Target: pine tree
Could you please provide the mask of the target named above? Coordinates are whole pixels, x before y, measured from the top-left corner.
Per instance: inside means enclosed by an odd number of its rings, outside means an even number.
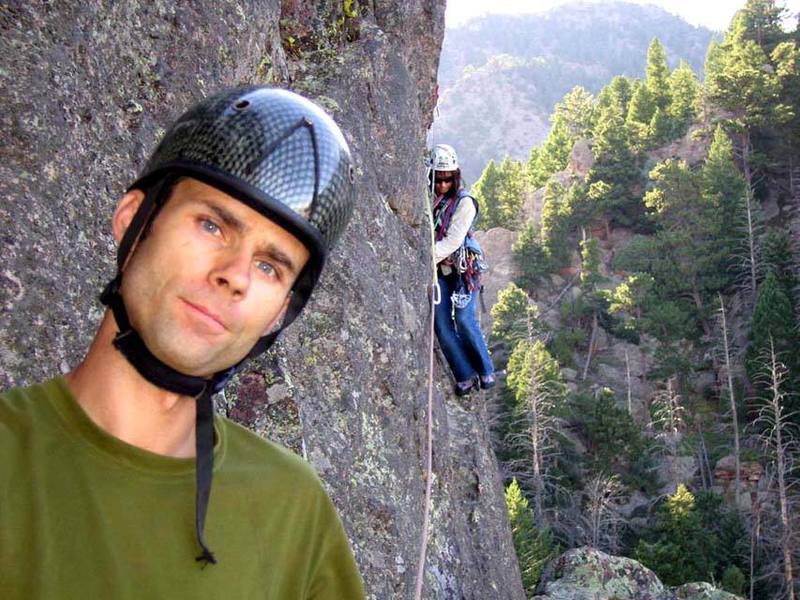
[[[497,188],[499,216],[497,224],[506,228],[516,229],[520,224],[519,213],[524,201],[525,177],[523,164],[506,156],[497,168],[499,184]]]
[[[503,217],[500,204],[501,200],[500,187],[501,189],[501,176],[494,160],[490,160],[478,180],[475,184],[472,189],[479,206],[480,214],[480,226],[484,229],[489,229],[500,225],[503,221]]]
[[[706,83],[710,80],[716,80],[722,77],[722,73],[725,67],[726,59],[726,54],[720,42],[716,39],[712,39],[706,51],[703,72]]]
[[[637,559],[655,572],[664,583],[674,586],[691,581],[712,581],[717,567],[718,541],[717,537],[703,526],[697,506],[696,498],[683,483],[679,485],[675,493],[666,500],[659,510],[659,518],[652,544],[642,539],[636,547],[635,554]]]
[[[506,507],[508,512],[514,546],[527,596],[532,596],[546,563],[557,555],[559,551],[551,533],[547,528],[537,529],[531,509],[516,479],[512,479],[511,483],[506,487],[505,494]]]
[[[641,304],[641,310],[638,316],[638,330],[653,336],[664,346],[668,346],[686,337],[691,336],[696,327],[691,305],[686,300],[687,293],[686,278],[674,257],[684,244],[681,240],[664,234],[652,236],[635,236],[627,246],[618,252],[615,261],[615,268],[646,275],[648,279],[652,279],[652,285],[646,284],[647,280],[643,280],[644,285],[637,299]],[[674,372],[673,368],[660,369],[668,374]]]
[[[544,185],[551,175],[562,170],[566,167],[574,142],[571,138],[566,123],[553,120],[548,136],[542,146],[531,151],[527,165],[528,179],[531,187],[535,189]]]
[[[633,87],[632,97],[629,105],[625,124],[630,137],[632,147],[640,151],[646,149],[649,145],[649,126],[655,112],[656,107],[652,97],[646,85],[642,81],[637,81]]]
[[[711,101],[734,114],[734,122],[741,127],[758,127],[766,125],[775,120],[779,106],[780,81],[772,69],[764,68],[770,64],[768,56],[759,45],[748,39],[737,44],[728,34],[725,39],[714,55],[712,72],[706,72],[706,92]]]
[[[671,102],[668,108],[667,113],[672,124],[672,137],[683,135],[696,116],[697,112],[697,106],[700,94],[700,84],[695,74],[685,61],[681,61],[678,67],[670,74],[669,85],[671,96]]]
[[[798,156],[800,152],[800,98],[800,44],[795,39],[777,45],[771,54],[770,58],[781,84],[780,104],[787,109],[781,117],[782,126],[775,132],[773,145],[770,154],[778,159],[776,163],[783,163],[788,176],[788,192],[790,197],[800,197],[800,160]]]
[[[656,108],[659,108],[663,112],[667,111],[671,101],[670,93],[669,78],[670,74],[666,59],[666,54],[663,46],[657,38],[653,38],[648,49],[645,84],[652,98]]]
[[[665,249],[669,248],[669,256],[674,263],[675,273],[674,285],[693,300],[697,316],[707,335],[711,333],[706,319],[711,316],[705,313],[709,295],[715,294],[729,282],[723,269],[727,257],[724,251],[708,233],[713,227],[716,217],[713,205],[701,192],[700,177],[691,171],[685,162],[669,159],[654,168],[650,175],[655,186],[644,197],[645,205],[656,213],[658,222],[663,229],[656,236]]]
[[[509,358],[507,384],[514,396],[514,422],[506,441],[516,448],[520,459],[512,469],[531,493],[537,526],[544,527],[545,486],[549,467],[552,460],[554,441],[558,424],[556,416],[562,409],[566,396],[566,387],[563,383],[559,366],[549,353],[542,341],[529,339],[519,342]]]
[[[734,162],[733,147],[731,141],[720,124],[715,129],[709,151],[701,171],[701,182],[703,194],[710,199],[719,216],[722,230],[729,230],[738,226],[741,221],[735,217],[740,210],[741,200],[745,193],[745,183]]]
[[[550,261],[540,238],[539,230],[534,223],[530,222],[525,227],[512,247],[512,256],[520,274],[515,282],[525,290],[533,291],[541,279],[551,268]]]
[[[587,90],[580,86],[576,86],[566,94],[562,101],[555,105],[553,120],[559,122],[563,122],[571,139],[576,140],[588,137],[591,131],[594,117],[594,98]]]
[[[552,180],[547,183],[543,199],[541,234],[542,245],[553,268],[559,268],[569,261],[570,255],[569,238],[572,230],[570,205],[565,201],[565,191],[562,185]]]
[[[636,81],[633,85],[633,90],[631,100],[628,107],[627,118],[627,123],[634,122],[644,124],[648,124],[652,118],[656,108],[653,98],[644,82],[640,81]]]
[[[794,310],[796,308],[792,291],[800,283],[794,271],[795,266],[792,245],[788,232],[778,229],[772,229],[762,238],[762,260],[761,267],[764,272],[774,272],[783,290],[785,290]]]
[[[711,223],[712,227],[709,241],[714,247],[714,252],[720,255],[721,269],[742,282],[756,273],[754,240],[748,235],[745,182],[734,162],[732,142],[719,124],[714,133],[707,157],[700,172],[702,194],[711,207],[716,216]]]
[[[631,225],[639,216],[638,211],[641,205],[631,192],[632,187],[639,177],[638,160],[632,151],[627,138],[624,116],[612,106],[600,112],[596,124],[593,150],[595,157],[595,162],[588,174],[587,181],[590,185],[602,182],[608,187],[602,188],[602,194],[593,196],[595,200],[601,204],[600,209],[607,220],[616,220],[625,225]]]
[[[542,328],[536,305],[531,302],[526,293],[512,282],[498,293],[498,300],[491,309],[492,323],[492,338],[503,341],[512,349],[519,341],[530,338],[539,333]]]
[[[744,177],[749,191],[753,189],[755,178],[752,156],[753,150],[752,139],[755,131],[789,121],[792,113],[791,107],[781,103],[781,82],[763,47],[745,35],[744,14],[740,10],[719,47],[709,50],[705,80],[706,101],[723,109],[730,114],[729,123],[738,132],[737,153],[742,163]]]
[[[626,115],[629,109],[629,104],[632,98],[633,86],[632,80],[623,76],[616,76],[611,81],[598,95],[596,109],[596,115],[605,110],[610,109],[615,113]]]
[[[580,86],[576,86],[557,104],[551,117],[551,128],[547,138],[542,146],[531,151],[527,166],[530,185],[534,188],[542,187],[551,175],[562,170],[566,167],[569,157],[575,142],[580,139],[588,137],[592,127],[594,110],[592,95]]]
[[[793,359],[791,367],[797,365],[796,352],[798,345],[797,328],[790,298],[780,281],[775,271],[769,271],[758,289],[753,316],[751,335],[751,345],[748,351],[747,370],[751,381],[763,380],[765,376],[763,355],[771,345],[782,359]]]
[[[777,5],[776,0],[747,0],[743,9],[740,10],[734,18],[731,27],[732,31],[737,38],[751,40],[758,44],[766,53],[770,53],[785,37],[781,24],[786,9]]]
[[[629,276],[613,290],[609,296],[609,314],[626,313],[632,317],[632,326],[636,331],[641,331],[641,324],[642,314],[652,297],[655,282],[651,274],[645,273],[639,273]]]
[[[660,108],[657,108],[650,122],[648,129],[648,138],[652,146],[658,146],[670,140],[673,128],[673,124],[667,113]]]

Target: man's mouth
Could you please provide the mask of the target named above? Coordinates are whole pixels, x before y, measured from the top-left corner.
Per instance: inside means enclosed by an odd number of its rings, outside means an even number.
[[[185,299],[180,299],[190,308],[190,313],[205,323],[213,330],[219,331],[219,332],[227,330],[227,326],[220,316],[202,305],[195,304]]]

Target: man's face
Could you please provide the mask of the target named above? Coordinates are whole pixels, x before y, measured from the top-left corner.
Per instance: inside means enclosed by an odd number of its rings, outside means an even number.
[[[172,194],[152,224],[150,232],[135,248],[123,272],[122,294],[131,323],[152,353],[163,362],[179,371],[190,375],[207,376],[230,367],[243,359],[256,342],[279,322],[288,304],[288,294],[310,255],[306,247],[290,233],[226,193],[193,179],[185,178],[176,185]],[[115,233],[119,239],[143,195],[135,190],[123,198],[115,216]]]

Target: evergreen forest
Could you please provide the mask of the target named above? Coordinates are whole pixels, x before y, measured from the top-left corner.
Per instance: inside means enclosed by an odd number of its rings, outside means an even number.
[[[800,590],[800,465],[800,75],[800,27],[786,25],[784,10],[775,0],[747,0],[721,39],[709,44],[702,74],[683,62],[671,69],[660,39],[651,40],[643,79],[617,75],[595,95],[577,86],[556,103],[547,140],[530,150],[528,160],[489,161],[472,190],[480,205],[480,230],[502,227],[518,232],[512,251],[517,274],[492,307],[491,343],[496,363],[504,364],[508,373],[490,416],[506,487],[506,501],[525,588],[531,596],[546,562],[566,549],[586,545],[641,561],[668,586],[703,580],[738,595],[754,599],[796,598]]]

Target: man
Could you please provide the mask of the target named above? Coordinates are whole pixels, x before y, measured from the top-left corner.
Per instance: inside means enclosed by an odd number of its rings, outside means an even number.
[[[343,528],[312,467],[293,454],[214,414],[211,396],[249,359],[263,352],[303,308],[319,276],[327,252],[343,230],[353,209],[354,175],[349,149],[336,124],[312,103],[287,91],[255,87],[229,90],[207,99],[184,114],[166,134],[142,174],[120,201],[113,216],[113,233],[119,244],[118,273],[100,297],[108,309],[84,361],[65,377],[0,395],[0,594],[4,598],[226,598],[313,599],[363,598],[362,585]]]

